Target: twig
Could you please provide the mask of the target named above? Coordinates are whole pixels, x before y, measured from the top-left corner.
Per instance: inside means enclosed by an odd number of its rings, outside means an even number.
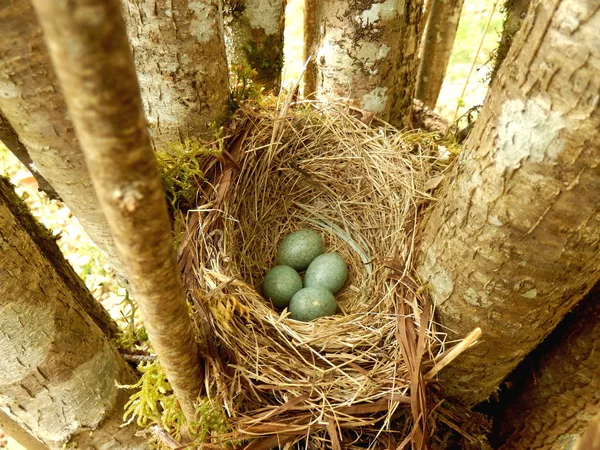
[[[436,375],[444,368],[449,364],[457,357],[461,354],[480,338],[482,334],[482,330],[478,327],[473,330],[465,339],[455,346],[449,351],[445,353],[443,358],[423,377],[426,379],[432,379]]]
[[[137,362],[151,362],[156,360],[156,355],[139,355],[135,354],[121,353],[121,357],[126,361]]]

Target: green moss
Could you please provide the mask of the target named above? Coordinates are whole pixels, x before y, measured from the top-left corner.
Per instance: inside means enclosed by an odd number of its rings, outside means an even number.
[[[141,348],[145,348],[149,339],[145,327],[136,319],[137,305],[131,300],[127,291],[122,301],[122,309],[126,311],[119,320],[119,333],[116,338],[111,342],[118,348],[128,352],[136,352]]]
[[[173,210],[187,210],[195,206],[197,193],[200,185],[206,178],[202,168],[205,158],[220,156],[222,152],[222,140],[219,135],[216,146],[211,146],[194,139],[187,138],[183,143],[168,143],[168,151],[157,152],[157,159],[165,191]],[[217,129],[215,133],[221,133]]]
[[[231,65],[229,69],[230,77],[231,95],[230,110],[232,114],[246,101],[259,101],[262,93],[262,88],[254,82],[258,75],[256,71],[250,67],[247,63],[237,64]]]
[[[493,67],[489,75],[490,82],[494,79],[512,44],[515,36],[521,27],[528,9],[530,0],[506,0],[501,9],[504,16],[502,27],[502,34],[497,47],[492,53],[491,57]]]
[[[249,41],[246,45],[241,48],[251,68],[256,71],[257,75],[256,80],[261,84],[276,84],[276,81],[280,78],[283,67],[283,49],[277,35],[268,35],[262,43],[257,43],[253,41]]]
[[[170,435],[179,440],[184,429],[197,443],[205,442],[211,435],[223,434],[228,431],[226,415],[220,405],[205,397],[200,399],[197,406],[199,422],[189,423],[182,411],[163,370],[158,361],[146,363],[141,363],[138,368],[142,374],[141,378],[136,384],[118,386],[121,388],[136,389],[135,393],[131,395],[124,408],[125,412],[123,418],[126,423],[134,423],[143,428],[153,425],[157,425],[166,430]]]

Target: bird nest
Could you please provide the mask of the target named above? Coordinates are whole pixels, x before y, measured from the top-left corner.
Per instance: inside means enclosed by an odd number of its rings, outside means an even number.
[[[221,438],[246,442],[247,448],[267,448],[308,438],[308,448],[337,448],[367,437],[384,445],[423,434],[427,415],[423,380],[432,375],[444,360],[443,336],[433,325],[431,307],[425,300],[413,270],[416,253],[416,230],[424,205],[431,200],[427,183],[441,171],[433,136],[417,132],[401,133],[384,123],[377,127],[367,125],[349,108],[303,103],[292,106],[288,102],[283,108],[243,108],[219,161],[206,168],[208,183],[200,192],[203,205],[187,214],[187,232],[180,250],[186,283],[193,292],[199,328],[209,344],[205,351],[215,357],[208,358],[206,380],[208,393],[227,413],[231,434]],[[326,250],[340,253],[349,264],[349,280],[337,297],[339,313],[307,323],[291,320],[287,311],[275,310],[261,294],[261,282],[268,269],[273,266],[277,248],[286,234],[301,229],[313,229],[323,236]],[[399,417],[407,424],[398,428]]]

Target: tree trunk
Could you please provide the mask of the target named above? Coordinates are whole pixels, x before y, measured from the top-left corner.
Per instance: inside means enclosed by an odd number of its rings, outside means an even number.
[[[40,225],[35,229],[30,226],[31,217],[6,180],[0,179],[0,254],[2,261],[0,275],[0,410],[51,449],[62,449],[66,442],[76,442],[80,448],[111,449],[119,448],[138,449],[148,448],[144,440],[135,436],[135,425],[121,428],[124,403],[128,400],[128,393],[115,387],[115,381],[131,384],[135,379],[133,372],[102,332],[80,306],[79,292],[72,290],[67,281],[71,274],[61,273],[59,266],[49,260],[45,249],[39,247],[38,243],[47,240],[47,233],[38,236]]]
[[[248,65],[257,72],[256,82],[267,90],[277,92],[280,86],[283,64],[283,46],[285,11],[285,0],[226,0],[224,14],[225,26],[225,34],[227,53],[230,64],[235,65]]]
[[[49,448],[34,437],[20,425],[12,419],[0,409],[0,437],[3,432],[19,443],[23,447],[27,450],[49,450]],[[2,447],[0,438],[0,449]]]
[[[184,292],[177,267],[166,202],[146,124],[132,57],[118,0],[33,0],[80,141],[88,163],[97,194],[112,231],[121,258],[125,265],[132,292],[139,306],[150,340],[184,412],[191,421],[195,416],[195,402],[201,391],[203,375]]]
[[[19,140],[18,136],[6,118],[0,113],[0,140],[19,160],[31,173],[37,182],[38,184],[38,189],[46,193],[49,198],[57,200],[61,199],[54,189],[42,175],[37,170],[26,148]]]
[[[180,142],[188,138],[211,138],[215,135],[208,124],[213,123],[220,126],[228,111],[229,92],[227,63],[223,38],[223,25],[218,0],[122,0],[129,35],[148,123],[155,148],[162,150],[168,149],[168,143]]]
[[[503,450],[518,449],[570,449],[584,432],[590,421],[599,412],[600,400],[600,291],[588,296],[557,328],[549,337],[532,355],[533,359],[521,372],[528,377],[499,419],[500,429],[498,440],[499,448]]]
[[[464,0],[433,0],[424,34],[422,52],[417,78],[416,91],[416,98],[422,101],[428,109],[434,110],[441,89],[452,50]]]
[[[0,48],[2,52],[0,59],[0,110],[18,136],[39,171],[51,184],[78,219],[95,244],[99,246],[112,266],[119,274],[123,274],[123,268],[116,255],[115,247],[106,222],[98,203],[67,111],[58,82],[55,77],[35,14],[28,0],[14,0],[0,9]]]
[[[57,273],[61,275],[62,281],[69,289],[80,306],[90,317],[105,335],[109,339],[116,337],[119,329],[108,313],[100,303],[95,300],[81,279],[66,260],[60,250],[55,239],[50,232],[41,225],[37,221],[28,211],[26,206],[14,192],[11,184],[7,179],[0,177],[0,194],[13,215],[19,217],[20,226],[27,232],[35,243],[38,249]]]
[[[462,355],[442,373],[442,380],[450,396],[470,405],[486,399],[499,383],[556,325],[599,279],[600,211],[597,204],[600,187],[600,110],[596,107],[600,85],[600,14],[591,2],[576,0],[544,1],[528,16],[492,86],[479,118],[450,176],[451,182],[446,186],[431,213],[423,233],[419,271],[422,280],[428,284],[441,322],[451,330],[451,337],[462,337],[478,326],[484,331],[479,344]]]
[[[304,75],[304,89],[303,94],[305,98],[312,98],[316,92],[316,72],[315,58],[312,54],[313,49],[316,48],[316,43],[318,39],[318,31],[316,24],[317,0],[304,0],[304,58],[303,64],[309,61]]]
[[[503,6],[505,16],[504,18],[501,39],[495,52],[493,64],[494,64],[490,79],[490,81],[493,81],[512,44],[515,34],[519,31],[526,16],[530,4],[530,0],[506,0]]]
[[[422,9],[421,2],[414,0],[403,2],[395,0],[357,2],[346,0],[319,0],[316,7],[315,26],[316,35],[312,39],[311,55],[314,60],[315,95],[321,99],[348,99],[352,105],[360,109],[378,114],[382,118],[398,125],[409,124],[416,77],[417,53],[419,42],[419,28]]]

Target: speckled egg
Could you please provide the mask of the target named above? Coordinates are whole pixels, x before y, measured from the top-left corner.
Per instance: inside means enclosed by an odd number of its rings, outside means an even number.
[[[306,269],[311,262],[319,255],[323,253],[323,240],[319,233],[312,230],[301,230],[296,232],[292,233],[285,237],[278,250],[276,258],[277,264],[290,266],[299,271]]]
[[[302,281],[300,275],[291,267],[283,265],[277,265],[269,270],[265,276],[263,283],[263,290],[266,298],[270,299],[275,307],[283,309],[288,306],[292,298],[302,287]]]
[[[308,267],[305,274],[304,283],[304,287],[315,287],[319,286],[325,288],[334,294],[338,293],[344,285],[348,277],[348,267],[346,262],[338,253],[324,253],[315,258]]]
[[[320,287],[307,287],[298,291],[292,298],[289,305],[290,317],[296,320],[308,322],[317,318],[325,316],[334,315],[337,309],[337,304],[335,298],[331,292],[324,288]]]

